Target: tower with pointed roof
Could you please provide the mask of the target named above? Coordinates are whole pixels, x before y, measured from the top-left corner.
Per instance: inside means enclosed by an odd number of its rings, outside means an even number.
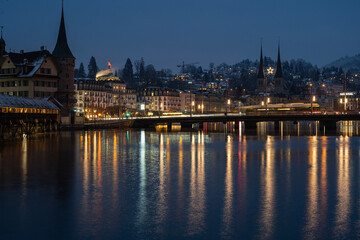
[[[0,57],[5,56],[3,55],[7,54],[5,49],[6,45],[5,40],[3,38],[3,26],[1,26],[1,30],[0,43]]]
[[[282,69],[280,53],[280,42],[279,40],[278,51],[277,65],[276,72],[274,78],[274,87],[275,93],[279,94],[283,94],[284,92],[284,79]]]
[[[257,91],[260,92],[265,92],[266,88],[266,81],[264,71],[263,53],[262,48],[262,43],[261,45],[261,49],[260,62],[258,71],[257,82]]]
[[[61,20],[59,30],[58,37],[56,45],[52,54],[56,59],[58,63],[59,71],[59,82],[57,98],[64,106],[64,112],[63,110],[64,115],[68,115],[73,110],[75,103],[74,77],[75,62],[75,58],[72,53],[70,49],[68,44],[65,25],[64,15],[64,11],[63,0],[62,5]]]

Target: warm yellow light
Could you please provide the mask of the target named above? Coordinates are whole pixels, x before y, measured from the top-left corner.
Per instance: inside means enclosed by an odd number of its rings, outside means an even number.
[[[316,101],[316,96],[313,96],[313,101]]]
[[[343,102],[343,99],[340,99],[340,104],[344,103]]]
[[[228,98],[227,104],[230,105],[231,104],[231,100],[229,99]]]
[[[202,108],[200,107],[202,106],[198,105],[198,109]]]
[[[310,83],[310,87],[314,86],[312,85],[314,84]]]
[[[98,112],[96,111],[98,110],[94,110],[94,113]]]
[[[322,84],[322,87],[325,87],[325,84]]]
[[[264,101],[263,102],[262,100],[261,105],[264,106]]]
[[[348,103],[348,99],[346,97],[345,99],[345,103]]]
[[[270,103],[270,98],[267,98],[267,103]]]

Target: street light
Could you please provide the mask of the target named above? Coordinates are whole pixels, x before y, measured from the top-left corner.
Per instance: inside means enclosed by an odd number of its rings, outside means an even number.
[[[310,95],[311,101],[311,116],[313,113],[313,96],[312,98],[313,92],[313,86],[312,82],[310,83],[311,91]]]

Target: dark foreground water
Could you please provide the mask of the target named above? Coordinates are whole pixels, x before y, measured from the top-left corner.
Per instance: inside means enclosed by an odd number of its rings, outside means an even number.
[[[110,130],[66,133],[44,136],[33,139],[1,144],[0,149],[0,239],[201,239],[360,239],[360,138],[341,136],[242,136],[238,134],[210,133],[167,133],[140,131],[124,131]]]

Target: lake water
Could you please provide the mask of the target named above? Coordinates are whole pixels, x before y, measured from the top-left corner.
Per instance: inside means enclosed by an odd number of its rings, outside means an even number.
[[[320,129],[296,132],[297,126],[289,126],[292,137],[285,134],[269,134],[261,129],[252,136],[241,133],[209,132],[162,132],[138,130],[109,130],[78,132],[65,132],[40,136],[32,139],[2,143],[0,149],[0,239],[360,239],[360,138],[355,136],[357,130],[352,127],[331,136],[322,136]]]

